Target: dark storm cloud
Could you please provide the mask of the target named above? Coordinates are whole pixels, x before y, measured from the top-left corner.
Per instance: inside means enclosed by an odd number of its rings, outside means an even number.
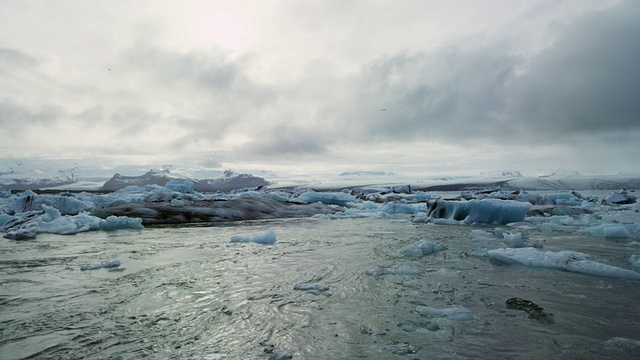
[[[640,42],[637,37],[640,32],[640,2],[629,2],[619,7],[599,13],[588,14],[577,21],[557,30],[557,39],[553,45],[532,59],[526,73],[512,85],[513,115],[529,120],[529,127],[541,127],[570,134],[575,133],[586,134],[601,132],[640,130],[640,102],[638,98],[640,91]]]
[[[354,115],[362,120],[350,128],[355,135],[360,134],[370,139],[395,139],[438,138],[457,142],[478,140],[523,141],[539,142],[556,141],[558,137],[590,136],[602,131],[640,131],[640,103],[637,99],[640,92],[640,43],[637,39],[640,29],[638,3],[634,2],[597,13],[588,13],[572,23],[557,25],[552,44],[531,57],[514,53],[512,44],[504,42],[443,48],[438,51],[395,55],[382,58],[367,65],[357,81],[355,96],[359,106]]]
[[[366,67],[359,82],[358,96],[362,99],[360,104],[365,111],[359,115],[365,120],[361,125],[365,134],[374,138],[383,137],[395,137],[409,139],[436,137],[452,137],[487,134],[499,127],[504,133],[513,131],[497,111],[504,107],[506,84],[513,77],[518,65],[522,62],[520,58],[492,48],[485,48],[467,51],[451,47],[432,53],[401,54],[377,60]]]

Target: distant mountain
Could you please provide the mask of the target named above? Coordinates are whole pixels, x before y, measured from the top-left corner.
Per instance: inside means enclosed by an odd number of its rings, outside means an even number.
[[[390,176],[397,175],[394,173],[389,173],[382,171],[351,171],[349,172],[344,172],[339,175],[342,176]]]
[[[254,176],[250,174],[242,174],[236,173],[230,170],[226,170],[221,177],[210,179],[205,179],[194,181],[194,190],[199,191],[228,191],[246,188],[255,188],[269,185],[270,182],[261,177]]]
[[[48,178],[43,179],[23,178],[21,179],[13,179],[12,178],[13,182],[8,184],[0,184],[0,189],[5,190],[14,190],[18,191],[33,190],[43,189],[62,186],[69,185],[76,183],[75,179],[71,180],[67,179],[57,178],[48,179]]]
[[[154,185],[165,186],[168,181],[176,177],[171,176],[169,170],[152,170],[143,175],[137,176],[124,176],[117,173],[102,186],[99,190],[108,191],[115,191],[130,186],[137,186]]]
[[[481,177],[494,178],[516,178],[523,177],[522,173],[518,171],[500,170],[493,170],[489,171],[481,172],[480,175]]]
[[[56,187],[73,184],[77,182],[77,178],[75,172],[78,168],[70,168],[72,169],[59,170],[58,173],[62,176],[58,176],[50,178],[33,178],[29,177],[21,178],[14,178],[9,180],[9,183],[0,184],[0,189],[5,190],[14,190],[18,191],[35,190]],[[9,171],[0,173],[0,176],[5,175],[10,175],[14,173],[13,168]]]
[[[549,175],[542,175],[538,177],[545,178],[568,178],[577,177],[581,175],[577,171],[569,170],[555,170],[554,172]]]
[[[195,191],[228,191],[246,188],[256,188],[262,186],[268,186],[270,182],[261,177],[257,177],[250,174],[242,174],[234,172],[230,170],[226,170],[220,177],[212,179],[192,179]],[[115,191],[130,186],[137,186],[154,185],[165,186],[171,179],[186,178],[183,176],[177,176],[166,170],[152,170],[143,175],[137,176],[124,176],[117,173],[102,186],[100,190],[107,191]]]

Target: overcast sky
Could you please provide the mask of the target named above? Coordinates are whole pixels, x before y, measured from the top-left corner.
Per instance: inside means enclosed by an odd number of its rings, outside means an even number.
[[[245,168],[339,173],[350,170],[377,170],[403,173],[476,174],[483,170],[506,169],[532,173],[545,169],[640,173],[640,1],[579,0],[395,1],[294,0],[226,1],[58,1],[0,0],[0,158],[50,157],[75,158],[111,164],[184,164],[215,168]]]

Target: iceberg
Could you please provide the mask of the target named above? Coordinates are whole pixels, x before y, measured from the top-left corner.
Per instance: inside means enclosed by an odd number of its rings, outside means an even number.
[[[301,194],[297,197],[297,201],[308,203],[313,203],[320,202],[326,205],[336,205],[344,207],[350,202],[357,200],[353,195],[346,193],[342,192],[338,193],[330,192],[322,192],[308,191]]]
[[[429,205],[428,216],[439,219],[448,219],[458,221],[467,224],[477,224],[481,223],[494,224],[505,224],[515,222],[523,221],[532,205],[526,202],[521,202],[510,200],[491,199],[487,198],[482,200],[458,201],[437,200]]]
[[[232,242],[251,242],[263,244],[272,244],[276,242],[276,236],[273,230],[268,230],[261,234],[251,236],[241,235],[236,235],[231,237],[230,240]]]
[[[36,237],[38,231],[37,226],[33,225],[29,226],[21,227],[6,231],[3,237],[14,240],[22,240],[31,239]]]
[[[589,260],[590,255],[574,251],[544,252],[530,247],[528,248],[503,248],[488,251],[488,256],[494,259],[513,264],[518,264],[527,266],[548,268],[604,277],[633,279],[640,280],[640,273],[634,271]]]

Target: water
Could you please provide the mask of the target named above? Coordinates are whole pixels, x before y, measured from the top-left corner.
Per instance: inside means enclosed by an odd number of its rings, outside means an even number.
[[[640,357],[639,348],[607,347],[604,342],[613,337],[639,339],[640,321],[640,285],[637,281],[603,278],[552,270],[507,265],[465,256],[465,252],[482,244],[469,241],[472,228],[492,231],[493,227],[412,224],[384,219],[362,219],[324,220],[300,219],[236,223],[212,227],[158,227],[137,231],[93,232],[67,236],[40,234],[36,240],[19,242],[2,239],[0,243],[0,359],[268,359],[273,349],[290,349],[296,359],[447,359],[475,358],[532,359],[631,359]],[[545,240],[545,251],[576,250],[596,255],[598,261],[628,268],[628,255],[640,252],[635,244],[567,233],[531,231],[530,238]],[[418,305],[445,307],[458,304],[473,311],[472,321],[458,322],[423,317],[414,310]],[[506,309],[505,300],[515,296],[535,302],[556,317],[553,325],[529,319],[524,311]],[[420,259],[402,257],[403,248],[424,238],[445,244],[449,249]],[[273,245],[229,242],[230,236],[257,234],[272,228],[279,241]],[[425,271],[422,275],[388,275],[373,277],[365,272],[376,265],[390,267],[406,265]],[[121,260],[123,271],[80,271],[80,266],[115,258]],[[328,292],[305,292],[292,289],[299,282],[318,282],[331,286]],[[411,345],[412,353],[402,355],[397,349]],[[498,242],[488,247],[502,247]]]

